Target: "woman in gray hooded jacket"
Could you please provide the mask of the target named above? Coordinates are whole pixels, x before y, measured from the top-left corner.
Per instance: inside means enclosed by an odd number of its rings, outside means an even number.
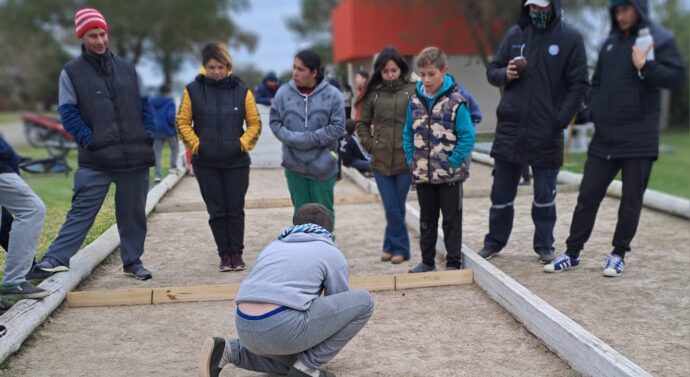
[[[275,136],[283,143],[282,152],[282,161],[292,202],[295,210],[308,203],[318,203],[324,205],[335,219],[333,194],[338,170],[338,141],[345,133],[345,114],[343,98],[341,92],[324,80],[320,55],[310,50],[302,50],[295,56],[292,73],[293,79],[286,85],[280,87],[272,103],[270,113],[270,127]]]

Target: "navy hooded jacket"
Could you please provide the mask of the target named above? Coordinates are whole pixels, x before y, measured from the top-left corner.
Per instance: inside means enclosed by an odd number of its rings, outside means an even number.
[[[597,157],[613,159],[624,158],[658,158],[659,126],[661,107],[661,88],[675,88],[685,82],[685,70],[683,61],[672,35],[649,18],[647,0],[629,0],[639,14],[639,23],[626,33],[621,30],[615,20],[615,9],[610,9],[611,19],[611,32],[601,47],[595,72],[593,77],[590,107],[590,116],[595,125],[595,132],[589,148],[589,154]],[[649,27],[653,39],[655,59],[646,63],[639,72],[632,62],[632,49],[639,31],[643,27]]]
[[[492,85],[505,88],[497,109],[497,126],[491,156],[499,160],[517,164],[529,164],[533,166],[548,168],[559,168],[563,162],[563,132],[581,105],[588,87],[588,77],[586,55],[582,35],[561,19],[561,0],[553,0],[553,19],[545,30],[539,30],[532,23],[529,16],[529,8],[524,6],[523,0],[520,19],[516,25],[509,29],[487,70],[487,78]],[[528,62],[527,71],[518,79],[508,82],[506,76],[506,68],[510,60],[521,55],[521,49]]]
[[[274,72],[268,72],[262,81],[262,83],[257,86],[254,94],[256,103],[261,104],[268,106],[271,106],[271,101],[274,97],[277,91],[281,84]],[[274,90],[268,86],[267,81],[276,81],[277,85]]]
[[[151,99],[151,103],[154,111],[154,118],[156,127],[154,133],[154,139],[162,139],[171,137],[177,134],[175,120],[176,114],[174,100],[169,97],[161,95]]]

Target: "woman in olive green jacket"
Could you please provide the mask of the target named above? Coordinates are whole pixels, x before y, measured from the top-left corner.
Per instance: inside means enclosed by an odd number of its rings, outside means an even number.
[[[385,210],[387,223],[384,238],[381,260],[397,264],[409,259],[410,255],[410,243],[405,221],[405,205],[411,182],[411,176],[402,146],[402,132],[405,122],[408,103],[415,90],[415,85],[409,78],[409,66],[394,47],[388,46],[380,52],[374,64],[374,73],[365,88],[364,95],[360,97],[356,105],[359,109],[359,117],[357,121],[357,133],[364,147],[372,156],[371,165]]]

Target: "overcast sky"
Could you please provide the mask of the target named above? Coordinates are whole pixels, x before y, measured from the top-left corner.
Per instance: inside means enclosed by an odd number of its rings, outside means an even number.
[[[250,9],[233,15],[234,20],[242,30],[254,32],[258,38],[258,45],[253,53],[248,52],[246,48],[230,51],[235,66],[253,65],[263,71],[274,70],[278,75],[292,67],[292,59],[299,48],[305,45],[298,40],[298,37],[287,29],[285,20],[289,17],[298,15],[300,10],[300,0],[250,0]],[[164,80],[158,69],[149,62],[138,66],[146,86],[157,86]],[[186,65],[176,76],[177,81],[186,83],[195,77],[199,65],[195,63]]]

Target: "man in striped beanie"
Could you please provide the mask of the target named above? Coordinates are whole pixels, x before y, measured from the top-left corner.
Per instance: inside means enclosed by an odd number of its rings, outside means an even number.
[[[82,9],[75,14],[74,20],[76,36],[82,40],[82,54],[65,65],[59,79],[59,110],[63,126],[72,135],[79,146],[79,166],[74,177],[74,194],[70,211],[56,238],[41,261],[35,267],[33,276],[47,277],[51,274],[68,270],[71,257],[76,254],[90,229],[112,182],[116,184],[115,208],[121,244],[120,249],[124,272],[141,280],[149,279],[152,275],[144,266],[140,258],[143,254],[146,229],[145,204],[148,190],[149,168],[154,165],[153,134],[155,129],[153,112],[148,97],[143,96],[138,75],[133,65],[112,53],[108,48],[108,26],[102,14],[94,9]]]

